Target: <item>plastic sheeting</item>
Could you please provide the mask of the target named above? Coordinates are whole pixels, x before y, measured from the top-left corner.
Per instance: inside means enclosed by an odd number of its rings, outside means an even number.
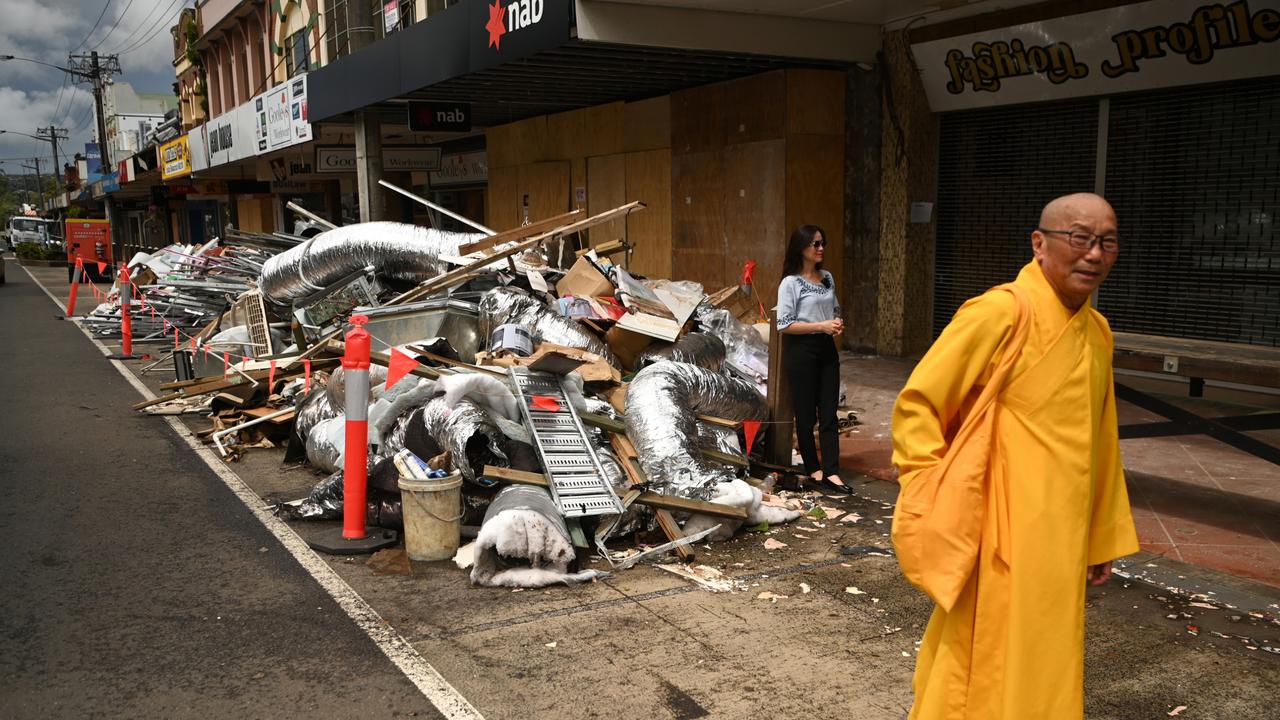
[[[667,344],[655,343],[639,353],[633,365],[638,370],[661,360],[670,360],[693,364],[718,372],[722,370],[726,356],[726,348],[724,342],[715,335],[703,332],[690,332],[679,338],[676,342]]]
[[[728,310],[715,308],[704,304],[697,308],[695,316],[702,331],[713,334],[721,339],[725,346],[727,361],[762,380],[766,380],[768,376],[769,360],[769,345],[754,328],[739,321]]]
[[[459,246],[482,239],[486,235],[449,232],[393,222],[372,222],[350,225],[326,231],[303,244],[271,258],[264,265],[259,284],[266,297],[278,304],[288,304],[294,299],[313,293],[366,266],[372,266],[379,275],[396,280],[419,282],[446,272],[450,268],[440,257],[456,254]]]
[[[641,466],[654,488],[663,493],[705,500],[710,497],[716,484],[733,480],[735,475],[722,466],[706,461],[701,452],[696,415],[702,414],[733,420],[764,420],[769,416],[765,399],[751,384],[688,363],[658,362],[637,373],[626,391],[626,431],[637,450]]]
[[[481,529],[475,542],[475,561],[470,578],[474,585],[521,587],[542,587],[555,584],[575,584],[608,575],[593,569],[571,574],[568,568],[576,556],[566,525],[548,491],[536,487],[513,485],[503,488],[487,509]]]
[[[311,391],[301,396],[295,407],[296,411],[294,425],[294,429],[297,436],[305,441],[312,428],[321,422],[336,416],[340,413],[340,409],[336,409],[331,405],[326,388],[322,383],[323,374],[317,373],[313,378],[313,385]]]
[[[511,323],[523,326],[530,330],[537,341],[545,341],[564,346],[583,349],[598,355],[615,367],[620,368],[620,363],[603,341],[583,328],[578,322],[562,317],[544,303],[526,292],[515,288],[499,287],[486,293],[479,304],[480,320],[479,331],[481,337],[488,338],[497,327]]]

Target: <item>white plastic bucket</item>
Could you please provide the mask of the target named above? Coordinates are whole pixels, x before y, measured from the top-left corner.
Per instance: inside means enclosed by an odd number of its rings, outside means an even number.
[[[402,496],[402,511],[406,551],[411,560],[422,561],[434,561],[452,559],[459,547],[461,510],[461,474],[456,472],[443,478],[424,480],[399,477],[399,485]]]

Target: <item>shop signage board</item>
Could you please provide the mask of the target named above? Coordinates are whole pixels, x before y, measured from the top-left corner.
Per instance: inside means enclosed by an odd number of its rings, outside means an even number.
[[[191,171],[189,140],[187,134],[160,146],[158,150],[162,181],[174,178],[190,175]]]
[[[191,169],[194,172],[199,172],[207,169],[211,166],[205,132],[207,125],[203,125],[198,128],[194,128],[187,134]]]
[[[307,75],[300,75],[254,98],[251,102],[251,111],[254,117],[255,153],[259,155],[312,140],[312,129],[308,119]]]
[[[1280,0],[1238,0],[1234,2],[1206,2],[1202,0],[1155,0],[916,44],[911,47],[932,109],[937,112],[1075,97],[1091,96],[1272,75],[1280,68]]]
[[[487,169],[487,155],[483,150],[478,152],[458,153],[443,156],[440,169],[429,174],[430,187],[436,188],[487,183],[488,178]]]
[[[241,105],[211,121],[204,126],[204,133],[209,159],[209,166],[214,167],[254,156],[254,120],[253,101]]]
[[[472,128],[472,119],[471,102],[409,101],[407,110],[409,130],[416,132],[470,132]]]
[[[383,165],[385,171],[435,171],[441,169],[441,149],[437,147],[393,147],[383,146]],[[356,159],[354,147],[316,147],[315,171],[319,173],[356,172]]]
[[[399,24],[400,19],[399,14],[399,0],[386,0],[383,4],[384,34],[389,34],[395,31]]]
[[[569,40],[568,21],[571,13],[569,0],[496,0],[492,2],[474,2],[469,5],[471,16],[470,68],[472,72],[505,61],[525,56],[544,49],[555,47]]]

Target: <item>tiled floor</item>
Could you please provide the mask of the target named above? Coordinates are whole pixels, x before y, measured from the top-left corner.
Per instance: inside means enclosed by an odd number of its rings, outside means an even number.
[[[1203,435],[1123,440],[1122,447],[1134,517],[1143,549],[1183,561],[1280,586],[1280,467]],[[842,355],[842,375],[847,387],[848,402],[863,424],[841,437],[841,466],[887,482],[897,477],[891,463],[890,417],[893,401],[913,366],[909,360]],[[1280,409],[1280,397],[1210,390],[1208,400],[1161,394],[1163,398],[1207,417]],[[1120,424],[1159,421],[1158,416],[1121,402]],[[1166,384],[1128,378],[1120,379],[1149,392],[1186,392]],[[1280,445],[1280,430],[1251,435]]]

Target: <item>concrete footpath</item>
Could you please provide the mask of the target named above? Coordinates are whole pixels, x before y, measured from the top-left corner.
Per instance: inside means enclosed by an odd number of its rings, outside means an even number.
[[[360,558],[321,559],[486,718],[858,718],[899,720],[911,702],[910,679],[930,603],[903,580],[892,558],[865,549],[889,546],[890,486],[865,478],[857,498],[823,497],[823,503],[858,514],[857,523],[804,521],[701,548],[698,560],[737,580],[738,591],[713,594],[652,566],[641,566],[587,586],[518,591],[472,587],[451,563],[416,563],[410,574],[381,574]],[[117,612],[127,615],[132,638],[164,630],[190,610],[204,617],[236,597],[236,621],[249,630],[205,645],[186,634],[158,650],[171,666],[157,670],[146,653],[93,657],[99,683],[109,689],[113,674],[171,673],[167,681],[149,682],[145,695],[180,695],[182,707],[223,715],[228,706],[203,704],[203,693],[258,716],[291,708],[273,695],[252,695],[255,673],[308,678],[314,690],[341,676],[396,702],[411,700],[375,656],[315,650],[315,643],[354,644],[346,614],[307,583],[297,562],[276,551],[267,534],[222,490],[160,418],[129,414],[137,397],[75,327],[51,320],[53,304],[23,300],[36,289],[12,262],[0,326],[0,343],[12,349],[3,397],[41,418],[15,430],[10,412],[4,437],[34,446],[15,453],[7,443],[0,472],[10,495],[28,506],[40,485],[68,486],[36,507],[4,509],[5,538],[23,547],[19,575],[42,591],[4,600],[6,647],[32,623],[40,630],[6,658],[0,700],[5,708],[47,686],[70,688],[91,676],[67,640],[51,644],[49,637],[116,637]],[[1180,707],[1177,718],[1274,719],[1276,687],[1280,687],[1280,590],[1144,556],[1129,559],[1130,569],[1156,583],[1120,578],[1087,594],[1086,713],[1089,718],[1163,718]],[[282,450],[255,449],[230,467],[264,503],[305,495],[319,476],[282,466]],[[364,701],[367,716],[388,717],[408,707],[367,697],[347,704],[299,690],[310,711],[335,716]],[[34,619],[72,597],[88,603],[104,585],[126,600],[93,606],[115,622],[63,610],[47,623]],[[23,715],[141,715],[147,710],[117,706],[105,689],[74,712],[27,712]],[[124,523],[125,507],[97,512],[110,494],[128,497],[127,508],[153,511],[142,524]],[[192,591],[165,612],[149,612],[157,595],[177,589]],[[78,424],[100,421],[91,444],[70,441]],[[1190,599],[1159,583],[1196,585],[1203,597]],[[64,271],[42,273],[60,297],[66,288]],[[41,563],[47,552],[93,574]],[[322,525],[296,522],[290,529],[306,537]],[[110,389],[100,397],[78,390],[84,382]],[[153,389],[170,377],[149,374],[142,379]],[[188,416],[182,422],[203,430],[209,421]],[[214,670],[193,682],[183,673]],[[15,288],[24,313],[13,314]],[[786,545],[766,550],[767,538]]]

